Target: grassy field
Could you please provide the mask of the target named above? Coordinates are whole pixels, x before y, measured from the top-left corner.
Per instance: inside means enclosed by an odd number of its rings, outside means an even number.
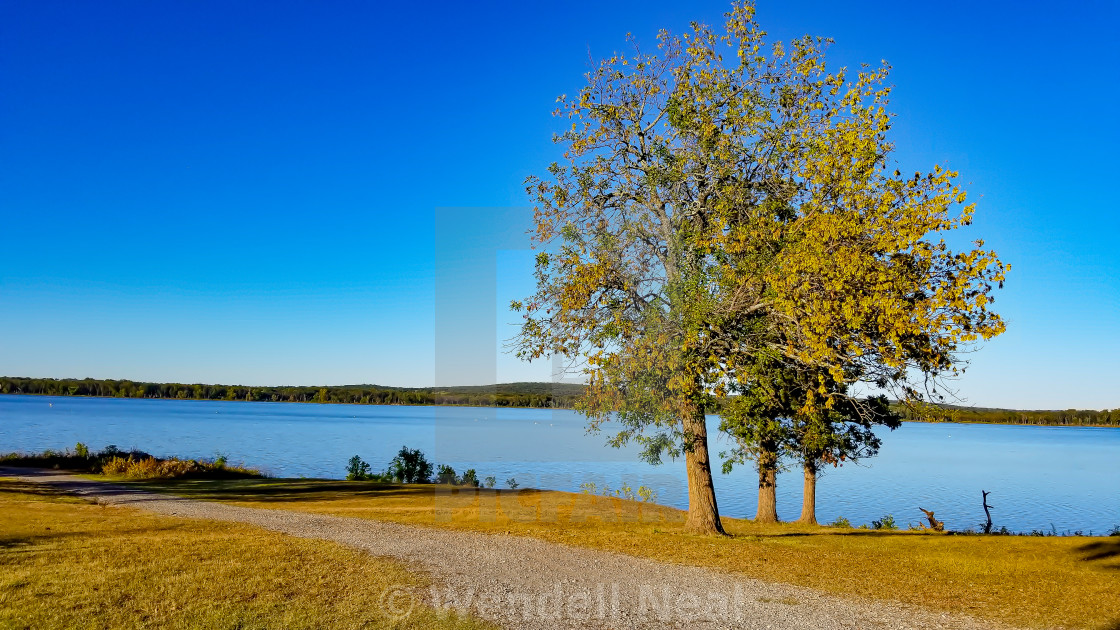
[[[359,628],[489,628],[487,624],[418,607],[402,621],[392,611],[409,609],[405,600],[382,600],[389,586],[424,589],[427,579],[400,565],[328,542],[294,538],[248,526],[155,516],[127,508],[99,506],[86,501],[54,495],[41,486],[0,478],[0,628]]]
[[[152,489],[248,506],[349,516],[472,531],[509,533],[691,565],[717,567],[768,580],[797,584],[833,593],[904,602],[1032,627],[1120,628],[1120,538],[973,536],[856,530],[786,524],[762,526],[744,520],[724,519],[730,538],[697,537],[682,532],[683,512],[662,506],[564,492],[457,489],[441,486],[302,480],[266,480],[137,482]]]

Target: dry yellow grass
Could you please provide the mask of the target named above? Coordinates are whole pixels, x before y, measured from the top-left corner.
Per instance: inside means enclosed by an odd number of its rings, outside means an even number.
[[[807,586],[834,593],[897,601],[968,614],[1028,627],[1120,628],[1120,538],[973,536],[853,530],[783,524],[764,526],[743,520],[725,519],[730,538],[692,536],[682,532],[683,513],[667,507],[563,492],[454,489],[443,486],[402,486],[372,483],[266,479],[237,481],[185,481],[143,486],[195,497],[258,507],[359,517],[480,532],[504,532],[685,564],[721,568],[759,578]]]
[[[120,507],[103,507],[72,498],[60,497],[32,484],[0,479],[0,627],[7,628],[420,628],[487,628],[483,623],[422,608],[400,621],[382,606],[382,594],[393,584],[423,589],[426,579],[397,564],[328,542],[294,538],[248,526],[162,517]]]

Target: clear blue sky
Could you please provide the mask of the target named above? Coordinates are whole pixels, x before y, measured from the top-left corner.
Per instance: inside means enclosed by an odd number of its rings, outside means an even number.
[[[452,3],[296,2],[70,2],[5,0],[0,12],[0,375],[259,384],[374,383],[396,385],[548,379],[548,366],[526,368],[492,350],[514,317],[498,306],[531,287],[521,231],[529,216],[521,181],[559,155],[551,140],[554,98],[578,90],[588,59],[622,48],[628,30],[650,45],[659,26],[681,31],[691,19],[719,23],[727,6],[721,2]],[[758,18],[772,36],[785,39],[808,32],[836,39],[830,55],[837,64],[891,62],[899,166],[917,170],[939,162],[960,170],[980,208],[971,236],[983,236],[1014,268],[996,304],[1009,321],[1009,332],[972,356],[972,369],[956,386],[970,404],[1029,408],[1120,408],[1120,215],[1115,187],[1120,171],[1116,32],[1120,3],[947,3],[813,2],[762,0]]]

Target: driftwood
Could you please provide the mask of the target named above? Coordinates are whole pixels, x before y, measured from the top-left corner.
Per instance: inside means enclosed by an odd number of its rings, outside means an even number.
[[[922,526],[923,529],[930,529],[937,532],[944,532],[944,523],[934,517],[934,512],[920,507],[918,509],[924,513],[929,521],[929,527]]]
[[[986,522],[984,526],[984,533],[987,534],[991,533],[992,525],[992,521],[990,513],[991,506],[987,504],[987,496],[991,493],[982,490],[982,501],[984,510],[986,515]]]

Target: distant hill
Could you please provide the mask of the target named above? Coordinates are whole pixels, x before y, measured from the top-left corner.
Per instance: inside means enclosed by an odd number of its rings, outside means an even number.
[[[260,387],[237,385],[136,382],[127,380],[69,379],[42,379],[18,377],[0,377],[0,393],[45,395],[183,399],[329,403],[500,406],[569,408],[585,391],[585,385],[568,383],[525,382],[475,386],[458,386],[423,388],[394,387],[371,384],[335,386],[274,386]]]
[[[250,387],[252,386],[136,382],[124,380],[66,379],[44,379],[0,377],[0,394],[25,394],[143,398],[365,404],[445,405],[550,408],[572,408],[584,392],[586,385],[571,383],[525,382],[485,385],[409,388],[374,385]],[[1060,426],[1120,426],[1120,410],[1022,410],[926,404],[910,408],[896,404],[896,409],[910,422],[963,422]]]
[[[924,404],[913,407],[907,407],[895,404],[896,409],[909,421],[932,422],[953,422],[1058,426],[1095,426],[1120,427],[1120,409],[1107,410],[1022,410],[978,407],[944,404]]]
[[[419,391],[435,393],[490,393],[513,394],[536,394],[559,393],[574,395],[581,395],[586,388],[585,384],[542,382],[516,382],[512,383],[501,383],[493,385],[464,385],[433,387],[402,387],[371,384],[359,384],[324,387],[336,387],[344,389],[371,389],[409,391]]]
[[[547,394],[573,396],[581,396],[587,387],[583,384],[542,382],[517,382],[492,385],[472,386],[453,386],[437,388],[425,388],[425,391],[430,391],[434,393],[449,393],[453,394],[470,393],[528,394]]]

